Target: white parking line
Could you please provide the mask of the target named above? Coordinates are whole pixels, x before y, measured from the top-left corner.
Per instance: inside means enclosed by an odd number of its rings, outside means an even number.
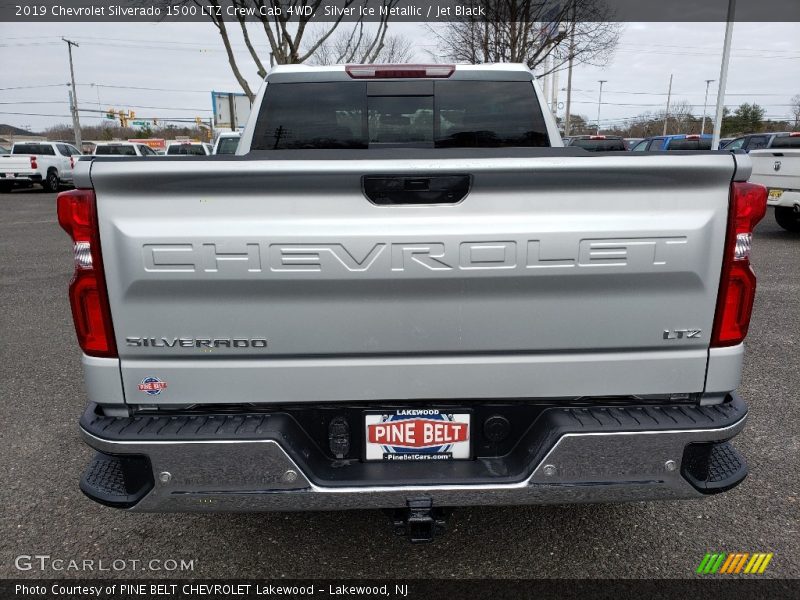
[[[0,225],[17,225],[30,224],[49,223],[53,223],[57,222],[57,219],[46,219],[48,220],[25,221],[20,221],[5,223],[0,222]]]

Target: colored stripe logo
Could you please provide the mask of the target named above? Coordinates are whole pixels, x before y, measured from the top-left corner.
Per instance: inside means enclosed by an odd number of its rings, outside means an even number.
[[[719,552],[717,553],[706,553],[696,570],[696,574],[763,574],[773,557],[773,553],[748,553],[744,552],[730,553]]]

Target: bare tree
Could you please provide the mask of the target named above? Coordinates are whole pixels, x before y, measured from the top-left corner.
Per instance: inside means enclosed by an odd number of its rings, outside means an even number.
[[[543,66],[547,56],[554,58],[543,74],[564,68],[571,56],[576,63],[603,65],[609,60],[618,42],[621,25],[610,21],[613,15],[602,0],[566,0],[558,4],[539,0],[484,0],[485,17],[467,17],[441,26],[429,25],[428,29],[436,40],[438,52],[430,56],[456,62],[480,63],[495,62],[522,62],[532,69]]]
[[[330,39],[320,46],[310,59],[310,63],[320,65],[329,65],[345,63],[401,63],[408,62],[414,57],[414,51],[411,41],[403,35],[387,35],[379,52],[370,49],[367,40],[369,34],[353,40],[347,32],[340,32],[332,40]]]
[[[665,116],[665,110],[657,111],[654,116],[655,120],[663,122],[666,116],[668,117],[667,134],[676,134],[687,133],[685,134],[699,133],[698,119],[693,115],[694,106],[684,100],[680,100],[672,103],[669,108],[669,114]]]
[[[796,130],[800,129],[800,93],[792,97],[790,101],[791,103],[790,111],[794,119],[794,124],[793,129]]]
[[[345,46],[359,50],[359,62],[373,62],[384,48],[389,21],[390,9],[396,6],[400,0],[379,0],[380,4],[377,8],[378,20],[375,27],[368,29],[364,27],[364,16],[352,22],[343,22],[344,11],[334,20],[315,27],[309,27],[313,17],[322,4],[324,0],[228,0],[237,10],[235,20],[225,20],[225,11],[220,10],[221,0],[184,0],[200,7],[211,8],[204,12],[216,28],[222,40],[232,72],[245,93],[253,101],[254,94],[243,74],[237,58],[232,48],[230,27],[239,29],[251,58],[255,64],[259,78],[267,74],[265,65],[275,63],[280,64],[301,63],[309,60],[322,48],[336,31],[345,32]],[[247,10],[255,11],[250,20],[255,19],[267,40],[269,48],[268,56],[259,53],[253,41],[245,14]],[[366,5],[368,0],[340,0],[337,6],[346,9]],[[312,7],[308,14],[299,9]]]

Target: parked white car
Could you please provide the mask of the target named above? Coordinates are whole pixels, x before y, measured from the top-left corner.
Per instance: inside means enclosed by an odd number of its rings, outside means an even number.
[[[154,156],[158,155],[155,151],[145,144],[129,142],[110,142],[106,143],[101,143],[96,146],[93,153],[96,156]]]
[[[749,181],[764,185],[768,190],[767,205],[774,207],[776,222],[787,231],[800,232],[800,132],[795,132],[789,135],[775,138],[768,149],[755,150],[749,153],[753,166],[753,170]]]
[[[170,142],[167,147],[166,155],[180,155],[201,156],[205,156],[213,154],[213,149],[211,145],[207,143],[188,141],[178,141],[174,142]]]
[[[45,191],[55,192],[64,184],[73,184],[73,171],[76,159],[81,153],[77,148],[69,144],[60,142],[36,142],[18,142],[13,145],[10,154],[0,157],[0,192],[7,192],[16,187],[29,187],[35,184],[41,185]]]
[[[225,132],[220,134],[217,139],[213,151],[213,155],[224,154],[228,154],[232,155],[236,153],[241,135],[240,131],[233,131],[229,132]]]

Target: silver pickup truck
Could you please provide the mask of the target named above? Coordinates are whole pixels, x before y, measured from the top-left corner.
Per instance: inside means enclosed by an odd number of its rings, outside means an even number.
[[[555,122],[530,71],[520,65],[276,67],[265,79],[236,156],[103,159],[79,164],[76,190],[58,196],[58,219],[75,244],[75,273],[70,295],[90,403],[80,421],[82,435],[97,452],[80,482],[84,493],[100,503],[137,511],[239,511],[395,508],[396,526],[417,541],[431,539],[447,507],[464,505],[590,502],[698,498],[735,487],[746,475],[746,463],[728,441],[743,429],[747,408],[736,392],[756,284],[749,262],[752,229],[766,211],[766,189],[748,182],[749,157],[725,152],[592,153],[562,146]]]

